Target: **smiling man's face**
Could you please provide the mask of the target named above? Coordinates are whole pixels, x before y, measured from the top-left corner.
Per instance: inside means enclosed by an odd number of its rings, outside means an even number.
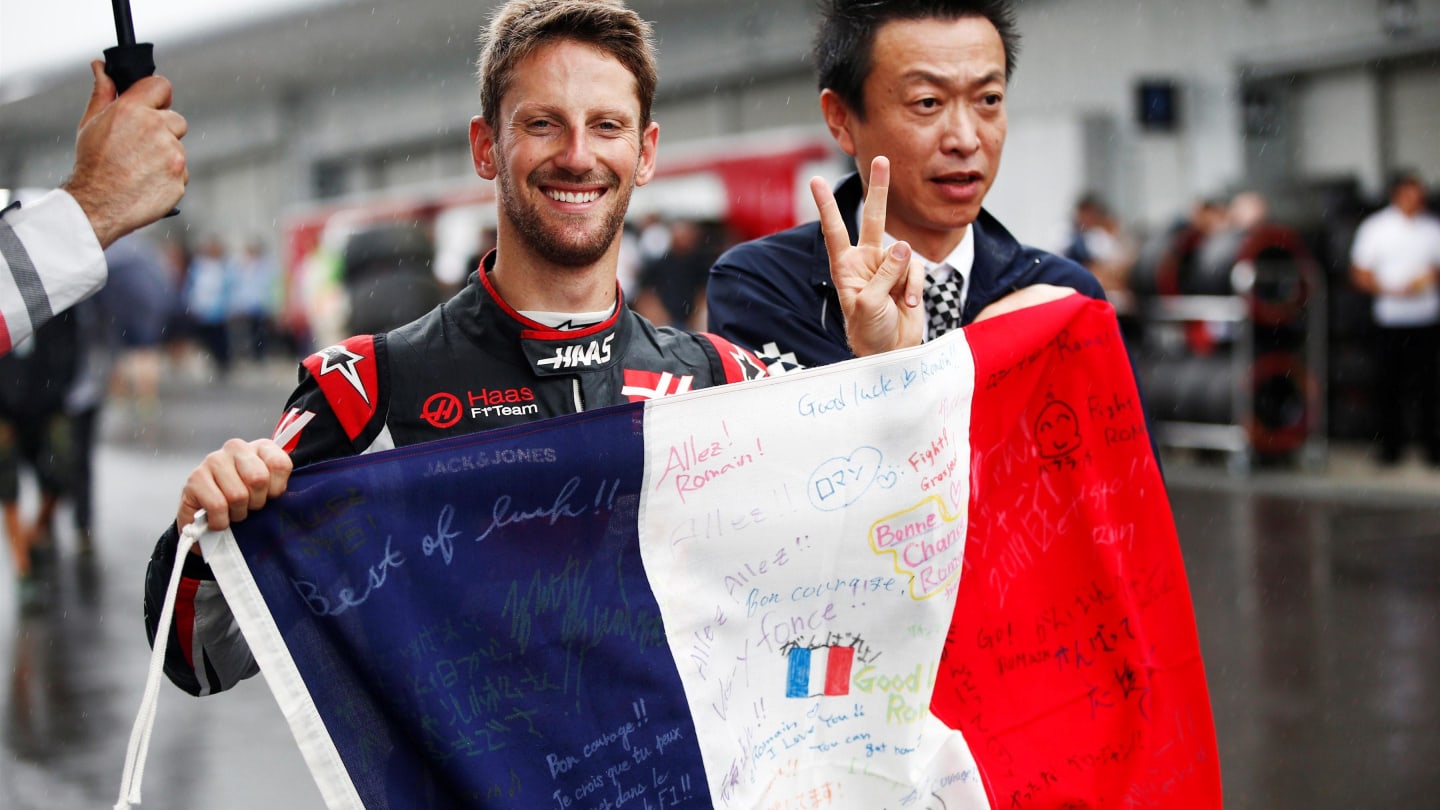
[[[948,255],[963,237],[963,228],[976,218],[998,171],[1006,132],[1006,63],[1003,42],[994,25],[982,17],[967,17],[951,20],[931,18],[889,21],[875,33],[870,72],[864,82],[864,116],[849,108],[830,90],[821,94],[827,122],[840,145],[864,171],[877,154],[890,158],[891,172],[886,231],[894,237],[908,241],[925,257],[938,261]]]
[[[585,268],[599,261],[616,243],[634,186],[647,183],[653,173],[659,128],[653,123],[642,125],[635,78],[619,61],[591,46],[570,40],[544,45],[518,64],[512,81],[499,105],[495,130],[481,119],[472,124],[472,146],[479,175],[497,181],[502,233],[507,228],[514,234],[516,245],[536,259],[558,266]]]

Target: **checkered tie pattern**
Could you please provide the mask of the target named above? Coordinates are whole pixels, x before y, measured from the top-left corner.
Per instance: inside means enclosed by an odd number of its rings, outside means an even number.
[[[942,265],[938,265],[927,270],[923,297],[928,319],[929,339],[933,339],[961,326],[962,316],[962,305],[961,296],[964,279],[960,273],[952,271],[945,280],[936,282],[935,273]]]

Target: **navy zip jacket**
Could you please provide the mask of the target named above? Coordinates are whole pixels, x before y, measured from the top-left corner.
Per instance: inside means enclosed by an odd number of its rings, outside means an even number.
[[[827,249],[818,222],[811,222],[770,236],[737,245],[721,256],[710,270],[708,293],[708,330],[742,345],[760,349],[766,357],[792,353],[801,366],[814,367],[853,358],[847,342],[838,296],[831,280]],[[997,220],[982,210],[975,222],[975,256],[962,318],[968,325],[986,306],[1020,288],[1042,283],[1072,288],[1090,297],[1105,301],[1103,288],[1089,271],[1071,260],[1019,244]],[[857,216],[864,192],[857,173],[844,178],[834,192],[853,245],[858,236]]]

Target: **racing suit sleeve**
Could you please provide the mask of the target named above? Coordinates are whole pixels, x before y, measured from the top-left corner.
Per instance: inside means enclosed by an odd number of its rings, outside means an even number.
[[[188,554],[184,564],[173,620],[170,627],[164,671],[173,683],[192,695],[201,696],[223,691],[258,672],[258,666],[209,567],[198,554]],[[291,395],[273,437],[290,454],[296,468],[324,460],[361,453],[313,372],[302,368],[300,384]],[[173,522],[157,543],[146,571],[144,612],[147,635],[152,647],[159,629],[158,622],[178,548],[179,532]],[[377,411],[370,421],[383,423],[384,411]]]
[[[777,376],[794,368],[788,368],[778,359],[756,354],[721,337],[710,333],[693,333],[709,359],[716,384],[727,384],[746,381],[768,376]]]

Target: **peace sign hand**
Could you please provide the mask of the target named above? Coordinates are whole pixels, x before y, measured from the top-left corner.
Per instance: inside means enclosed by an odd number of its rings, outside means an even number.
[[[852,246],[839,208],[827,183],[817,176],[809,183],[819,211],[821,227],[829,256],[832,280],[837,290],[851,349],[858,357],[921,344],[924,335],[925,313],[921,303],[924,283],[924,267],[906,242],[897,242],[887,250],[882,247],[889,181],[889,165],[887,157],[877,156],[872,163],[869,182],[861,216],[858,244]]]

